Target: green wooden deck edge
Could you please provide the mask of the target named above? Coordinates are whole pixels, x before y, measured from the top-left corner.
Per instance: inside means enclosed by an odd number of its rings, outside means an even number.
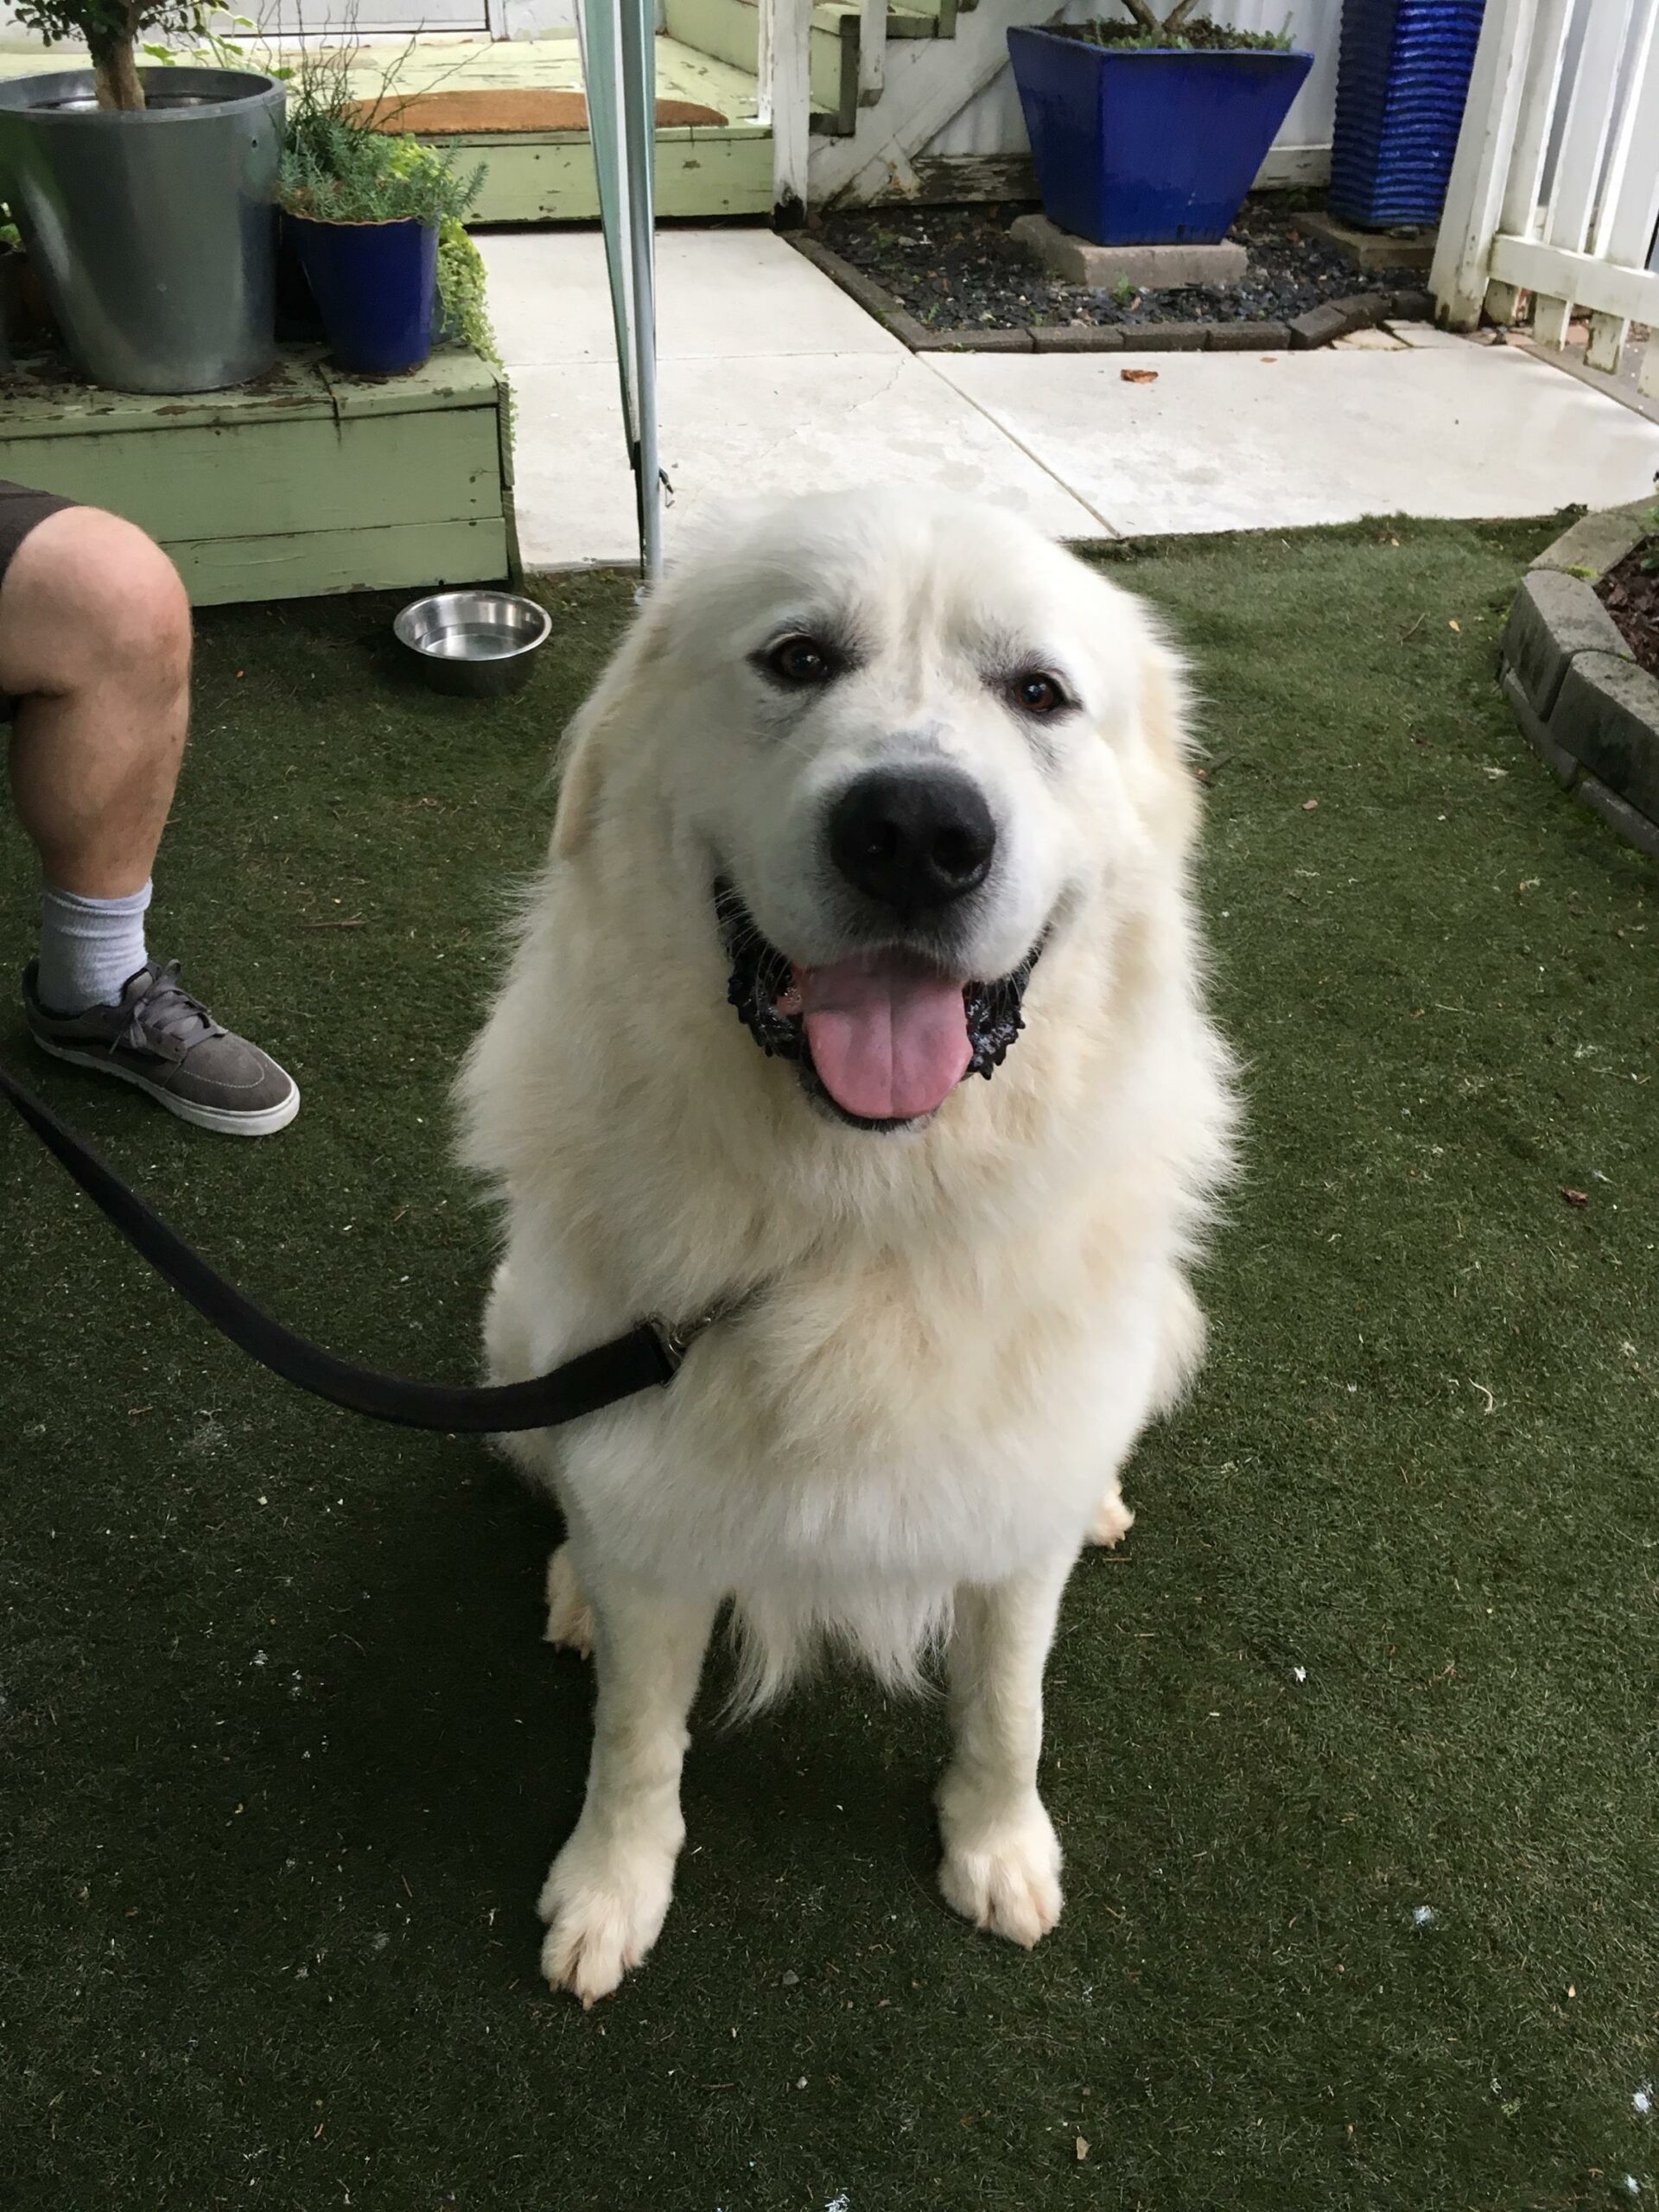
[[[284,348],[275,369],[250,385],[198,394],[163,395],[120,392],[78,382],[21,378],[8,386],[0,411],[0,440],[71,436],[115,431],[147,431],[283,418],[299,420],[407,413],[497,404],[503,379],[493,365],[465,348],[444,348],[417,370],[397,378],[359,378],[332,366],[321,345]]]
[[[125,394],[59,383],[9,393],[0,421],[0,474],[121,514],[148,531],[175,557],[194,604],[308,595],[359,588],[493,581],[521,574],[512,501],[509,389],[504,378],[474,354],[447,350],[410,377],[377,380],[344,375],[309,348],[289,349],[270,378],[233,391],[177,397]]]
[[[509,519],[495,518],[397,524],[224,540],[168,541],[164,548],[178,567],[194,606],[315,596],[365,589],[440,588],[519,577]]]
[[[431,143],[460,148],[467,164],[482,161],[486,170],[479,197],[467,217],[468,226],[598,219],[599,204],[591,143],[585,134],[538,134],[524,136],[437,139]],[[768,214],[772,204],[771,133],[762,126],[678,129],[656,133],[656,200],[658,216],[677,218]]]

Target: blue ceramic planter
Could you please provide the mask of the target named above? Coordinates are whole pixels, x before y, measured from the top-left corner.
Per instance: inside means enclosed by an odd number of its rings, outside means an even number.
[[[358,224],[328,223],[289,215],[287,224],[337,364],[359,373],[389,374],[408,372],[426,361],[432,345],[438,231],[411,220]]]
[[[1456,147],[1483,15],[1483,0],[1346,0],[1343,16],[1329,200],[1332,212],[1364,228],[1429,226],[1439,219]]]
[[[1046,213],[1059,228],[1102,245],[1215,243],[1224,238],[1313,61],[1306,52],[1102,48],[1040,29],[1013,28],[1007,37]]]

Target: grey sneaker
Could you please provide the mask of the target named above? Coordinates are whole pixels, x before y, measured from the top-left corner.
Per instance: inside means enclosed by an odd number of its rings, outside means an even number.
[[[264,1052],[226,1029],[179,984],[179,962],[152,963],[127,981],[120,1002],[62,1017],[46,1009],[37,995],[38,963],[31,963],[22,978],[26,1020],[35,1045],[51,1056],[118,1077],[146,1091],[167,1109],[190,1123],[221,1134],[262,1137],[283,1128],[297,1114],[301,1095],[292,1077]]]

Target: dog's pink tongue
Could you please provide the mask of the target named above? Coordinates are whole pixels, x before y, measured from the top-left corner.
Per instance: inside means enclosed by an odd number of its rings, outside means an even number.
[[[972,1059],[963,988],[899,951],[861,955],[823,968],[794,969],[814,1066],[827,1091],[846,1112],[869,1120],[906,1119],[932,1112],[965,1074]]]

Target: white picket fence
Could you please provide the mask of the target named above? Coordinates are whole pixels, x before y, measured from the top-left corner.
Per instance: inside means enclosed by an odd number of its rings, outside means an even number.
[[[1472,328],[1484,309],[1494,321],[1510,321],[1520,291],[1533,295],[1535,340],[1560,347],[1575,308],[1589,315],[1588,363],[1605,371],[1618,369],[1630,322],[1659,327],[1659,275],[1649,265],[1659,222],[1659,0],[1488,0],[1430,283],[1443,317],[1454,327]],[[1648,342],[1639,374],[1642,391],[1659,397],[1659,335]]]

